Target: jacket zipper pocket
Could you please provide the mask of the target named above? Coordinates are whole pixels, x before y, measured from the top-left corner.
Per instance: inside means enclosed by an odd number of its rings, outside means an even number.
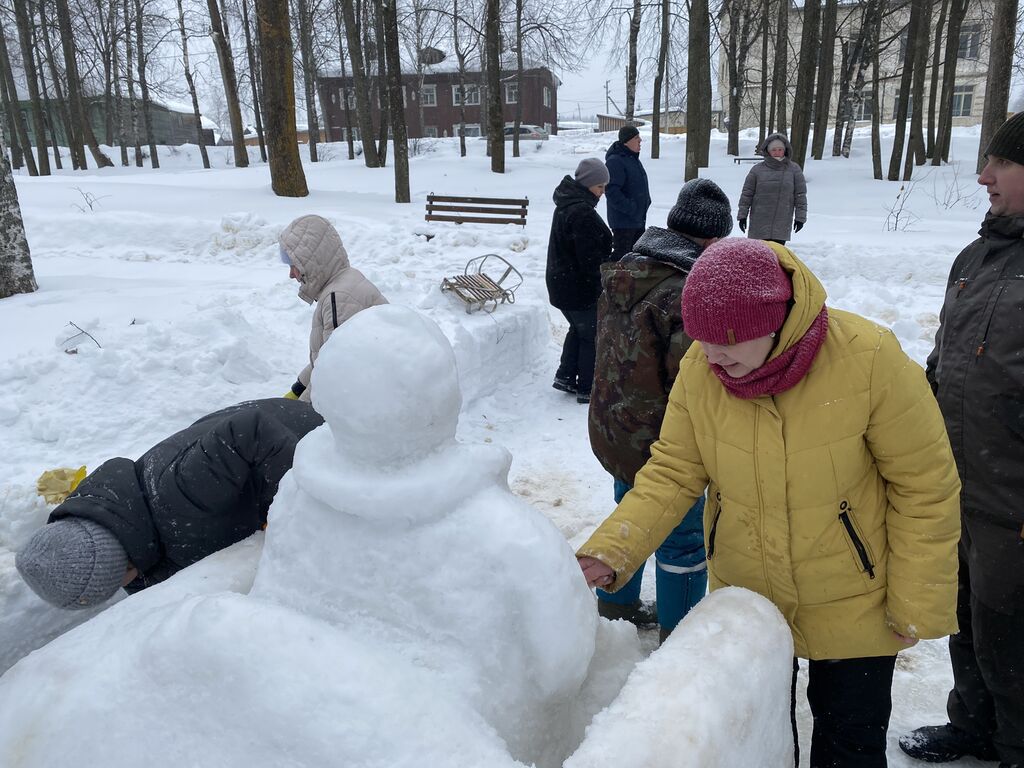
[[[717,527],[722,511],[721,500],[721,496],[720,492],[716,492],[716,501],[718,505],[711,529],[709,533],[706,559],[710,560],[714,557],[715,542]]]
[[[840,509],[839,518],[845,528],[848,535],[860,559],[865,572],[868,574],[871,579],[875,579],[874,569],[867,552],[865,545],[861,540],[854,527],[851,519],[849,513],[852,509],[846,500],[840,502]]]

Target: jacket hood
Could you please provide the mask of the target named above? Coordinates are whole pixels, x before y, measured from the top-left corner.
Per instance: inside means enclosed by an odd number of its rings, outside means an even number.
[[[280,247],[303,276],[298,294],[305,302],[310,304],[317,300],[324,288],[349,266],[349,259],[339,234],[330,222],[318,215],[306,215],[297,219],[287,226],[279,238]]]
[[[553,195],[553,200],[557,208],[564,208],[579,204],[585,204],[595,208],[599,200],[590,190],[584,187],[571,176],[566,175],[555,189]]]
[[[792,282],[793,294],[790,308],[785,321],[779,333],[778,343],[768,359],[773,359],[795,344],[805,335],[824,307],[827,296],[826,291],[816,276],[785,246],[769,241],[764,241],[776,254],[782,268],[789,276]]]
[[[763,147],[763,156],[765,161],[772,164],[781,165],[792,160],[792,146],[785,134],[777,132],[766,136],[761,146]],[[784,157],[780,160],[774,158],[769,155],[767,149],[769,143],[776,140],[783,141],[785,148],[785,152]]]
[[[611,157],[617,155],[633,158],[638,158],[640,153],[634,152],[619,141],[615,141],[608,149],[606,152],[606,160]]]
[[[1014,240],[1024,238],[1024,216],[998,216],[990,213],[985,217],[978,234],[985,239],[1010,239]]]
[[[602,281],[610,304],[620,311],[628,312],[665,279],[674,275],[687,274],[702,250],[701,246],[677,233],[658,227],[649,227],[634,246],[634,251],[626,255],[618,262],[604,266]]]

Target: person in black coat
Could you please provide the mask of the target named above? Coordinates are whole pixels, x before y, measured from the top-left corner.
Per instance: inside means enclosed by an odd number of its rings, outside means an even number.
[[[552,387],[576,395],[578,403],[589,403],[594,371],[597,304],[601,291],[600,265],[611,258],[612,234],[595,209],[609,180],[607,167],[598,158],[586,158],[579,163],[574,178],[566,175],[552,195],[557,209],[553,217],[547,256],[546,279],[550,303],[561,311],[570,325]]]
[[[16,557],[16,567],[30,588],[46,601],[60,608],[79,609],[105,602],[121,587],[131,594],[168,578],[179,570],[262,529],[281,478],[291,468],[296,442],[324,421],[308,403],[280,398],[244,402],[208,415],[157,444],[134,462],[125,458],[110,458],[83,480],[73,493],[50,514],[47,525],[36,532]]]
[[[651,204],[648,178],[639,157],[641,138],[635,126],[625,126],[619,130],[618,139],[607,149],[605,161],[610,177],[607,187],[607,217],[614,239],[614,254],[617,261],[633,250],[635,244],[646,229],[646,214]]]

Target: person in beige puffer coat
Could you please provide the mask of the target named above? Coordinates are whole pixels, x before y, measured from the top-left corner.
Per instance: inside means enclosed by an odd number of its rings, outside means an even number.
[[[372,282],[350,264],[348,256],[338,232],[329,221],[319,215],[303,215],[288,225],[279,237],[282,259],[291,266],[290,277],[300,282],[299,297],[309,304],[316,303],[310,338],[310,361],[301,372],[286,397],[310,401],[310,377],[320,349],[335,329],[358,312],[371,306],[387,304],[387,300]]]
[[[955,633],[960,484],[943,420],[922,369],[905,355],[892,332],[854,314],[825,306],[826,292],[815,276],[786,247],[754,240],[726,239],[704,249],[683,287],[682,314],[685,331],[695,340],[681,361],[658,439],[632,490],[576,554],[588,583],[613,592],[628,581],[707,487],[704,527],[711,590],[731,585],[750,589],[771,600],[790,624],[796,657],[808,659],[808,698],[814,721],[810,765],[849,768],[883,768],[896,652],[919,640]]]

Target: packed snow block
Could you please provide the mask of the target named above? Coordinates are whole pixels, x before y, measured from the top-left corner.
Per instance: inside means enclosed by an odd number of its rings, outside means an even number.
[[[793,765],[793,743],[789,704],[793,665],[792,634],[778,610],[767,599],[742,588],[725,588],[711,593],[689,613],[663,646],[635,668],[615,701],[593,720],[580,747],[565,763],[563,768],[592,768],[601,765],[623,768],[734,768],[741,765],[780,768]]]

